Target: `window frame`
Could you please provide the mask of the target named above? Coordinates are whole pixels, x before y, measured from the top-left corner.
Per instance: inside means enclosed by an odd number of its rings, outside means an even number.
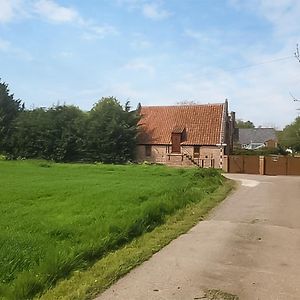
[[[145,145],[145,156],[147,157],[151,157],[152,153],[152,145]]]

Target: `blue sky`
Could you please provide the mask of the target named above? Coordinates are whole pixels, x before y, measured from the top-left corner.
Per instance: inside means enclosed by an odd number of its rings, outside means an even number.
[[[300,39],[300,3],[296,0],[213,0],[72,0],[0,0],[0,78],[9,84],[16,97],[25,101],[27,107],[50,106],[58,102],[76,105],[88,111],[95,102],[104,96],[115,96],[123,103],[129,99],[134,107],[140,102],[144,105],[171,105],[181,101],[193,101],[201,103],[223,102],[225,98],[229,98],[230,108],[236,112],[238,118],[253,120],[256,125],[283,127],[297,116],[297,103],[293,102],[289,93],[300,98],[300,63],[292,56]]]

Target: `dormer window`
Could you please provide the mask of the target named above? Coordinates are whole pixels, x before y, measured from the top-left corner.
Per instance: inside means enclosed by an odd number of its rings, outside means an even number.
[[[181,143],[183,140],[184,136],[185,128],[181,126],[175,126],[172,131],[171,141],[172,143],[172,153],[181,153]]]

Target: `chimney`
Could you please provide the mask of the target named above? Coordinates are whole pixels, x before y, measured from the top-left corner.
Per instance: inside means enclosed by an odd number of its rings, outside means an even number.
[[[235,128],[235,120],[236,122],[235,117],[235,112],[231,111],[230,116],[231,114],[231,117],[232,127]]]

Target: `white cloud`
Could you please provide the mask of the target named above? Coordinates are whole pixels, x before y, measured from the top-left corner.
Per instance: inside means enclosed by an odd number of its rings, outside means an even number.
[[[300,2],[297,0],[255,0],[251,1],[237,0],[230,0],[231,5],[237,9],[250,11],[254,12],[263,17],[273,25],[274,27],[275,34],[281,35],[292,34],[299,34],[300,26],[299,20],[300,10]]]
[[[155,69],[153,65],[151,65],[143,60],[141,59],[136,59],[126,64],[124,67],[126,69],[143,72],[145,72],[151,75],[152,75],[155,73]]]
[[[145,17],[154,20],[163,20],[171,16],[172,14],[171,12],[163,8],[163,1],[161,0],[151,0],[153,1],[145,0],[116,0],[116,3],[120,6],[125,6],[127,10],[132,11],[137,10],[141,12]]]
[[[88,40],[101,39],[107,36],[120,34],[119,33],[118,30],[113,26],[107,24],[102,26],[96,25],[91,22],[83,22],[81,21],[80,23],[81,25],[85,30],[82,36],[84,38],[82,39]]]
[[[59,54],[54,55],[54,58],[58,58],[67,59],[72,58],[74,57],[74,53],[71,51],[62,51],[58,53]]]
[[[130,44],[131,47],[136,50],[142,50],[150,48],[152,45],[152,43],[146,38],[141,34],[139,33],[137,33],[133,35],[133,39]]]
[[[141,99],[143,93],[142,91],[138,89],[130,83],[128,82],[120,82],[122,83],[114,84],[112,85],[105,90],[105,94],[108,95],[114,95],[118,98],[129,100],[134,100]]]
[[[249,119],[257,125],[263,125],[274,124],[279,127],[291,122],[296,116],[296,110],[297,104],[293,103],[288,91],[296,95],[300,95],[299,79],[300,71],[300,64],[292,59],[233,71],[227,71],[213,67],[203,72],[184,74],[175,81],[169,89],[174,91],[174,99],[183,100],[178,98],[179,95],[186,100],[191,100],[204,102],[222,102],[227,97],[232,110],[236,111],[238,118]]]
[[[168,18],[171,14],[170,12],[164,9],[157,3],[147,3],[142,6],[142,12],[145,17],[155,20],[162,20]]]
[[[144,0],[116,0],[117,5],[122,6],[126,6],[127,9],[132,10],[140,7],[140,6]]]
[[[34,5],[35,12],[41,16],[51,21],[59,23],[68,22],[73,22],[77,20],[78,20],[79,16],[78,12],[75,9],[58,5],[58,4],[53,1],[49,0],[38,0]]]
[[[6,53],[6,55],[10,55],[16,58],[27,61],[32,61],[33,59],[32,55],[26,51],[18,47],[14,46],[7,40],[5,40],[0,37],[0,53],[1,51]]]
[[[22,10],[23,2],[20,0],[0,0],[0,23],[6,23],[12,21],[18,14],[22,12]]]
[[[100,25],[94,21],[85,19],[74,7],[64,6],[59,4],[53,0],[0,0],[0,23],[9,22],[13,20],[16,16],[21,17],[27,16],[40,18],[45,21],[49,21],[57,24],[64,23],[68,23],[76,26],[83,31],[82,35],[84,39],[88,39],[103,38],[108,35],[113,35],[119,33],[114,26],[108,24]]]
[[[196,40],[201,40],[201,42],[204,38],[204,34],[201,32],[190,29],[186,29],[184,33],[185,33],[186,36]]]
[[[7,22],[11,20],[14,14],[14,10],[13,3],[12,1],[2,0],[0,0],[0,8],[1,6],[0,15],[0,22],[4,22],[3,23]]]
[[[10,42],[6,40],[0,38],[0,50],[3,51],[7,51],[10,47]]]
[[[187,29],[184,31],[184,35],[200,43],[208,45],[206,44],[210,43],[208,44],[214,44],[219,43],[220,39],[218,38],[217,40],[216,35],[217,35],[216,32],[212,32],[206,33],[199,31],[198,31],[191,29]]]
[[[107,24],[103,25],[100,25],[91,20],[87,20],[83,17],[80,14],[75,8],[63,6],[58,4],[52,0],[38,0],[34,5],[34,10],[36,14],[45,19],[55,23],[70,23],[82,29],[83,31],[82,35],[83,39],[87,40],[100,39],[105,37],[108,35],[114,35],[118,33],[115,27]]]
[[[244,119],[251,119],[263,125],[275,123],[281,127],[290,122],[295,118],[297,114],[296,110],[297,104],[293,103],[292,99],[289,94],[291,91],[297,98],[300,94],[299,80],[300,72],[300,65],[293,56],[296,46],[299,41],[300,24],[298,20],[300,13],[300,2],[297,0],[255,0],[251,1],[235,0],[230,0],[231,5],[238,10],[244,10],[255,14],[269,23],[272,32],[275,48],[271,44],[261,48],[252,47],[246,50],[243,56],[249,64],[257,63],[267,61],[278,58],[287,57],[291,58],[239,71],[237,74],[243,74],[243,76],[238,76],[234,74],[229,74],[229,76],[234,77],[236,82],[232,94],[240,104],[238,107]]]

